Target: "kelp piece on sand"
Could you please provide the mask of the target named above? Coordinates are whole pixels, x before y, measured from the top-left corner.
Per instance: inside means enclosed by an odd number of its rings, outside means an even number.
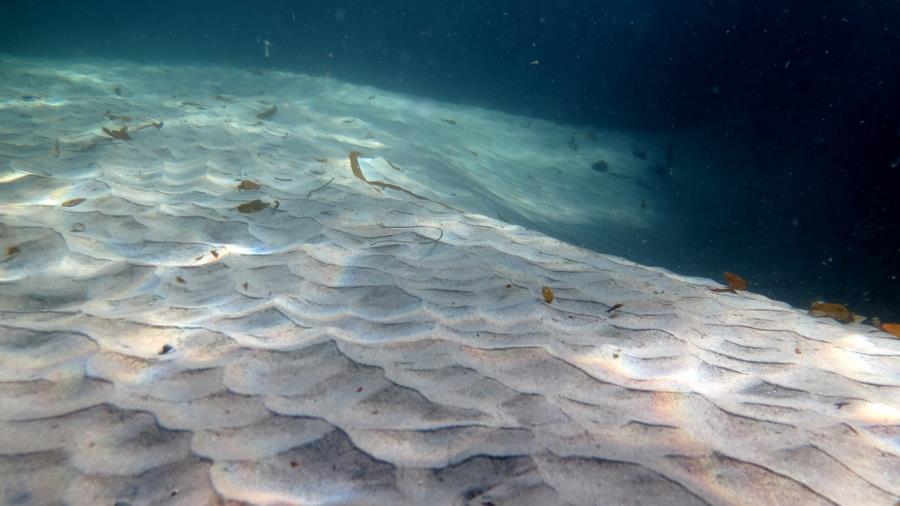
[[[62,207],[74,207],[81,204],[82,203],[87,199],[85,198],[75,198],[66,201],[62,203],[61,204]]]
[[[421,200],[429,201],[458,212],[462,211],[446,204],[417,194],[397,185],[380,181],[372,181],[367,179],[362,172],[358,159],[361,153],[352,150],[349,154],[351,169],[355,177],[366,183],[375,189],[380,191],[379,188],[385,188],[400,191]]]
[[[842,323],[850,323],[856,321],[856,316],[847,307],[842,304],[837,303],[813,302],[810,308],[810,313],[812,316],[823,317],[830,317]]]
[[[102,130],[104,133],[113,138],[119,140],[124,140],[128,141],[132,139],[128,132],[127,126],[124,126],[119,129],[113,130],[103,127]]]
[[[881,329],[896,337],[900,338],[900,324],[896,323],[885,323],[881,325]]]
[[[747,290],[747,282],[742,277],[730,272],[725,272],[723,276],[727,284],[727,288],[711,288],[710,290],[714,292],[728,292],[736,294],[738,290]]]
[[[542,286],[542,294],[543,300],[549,304],[552,303],[555,297],[553,291],[550,287],[546,286]]]

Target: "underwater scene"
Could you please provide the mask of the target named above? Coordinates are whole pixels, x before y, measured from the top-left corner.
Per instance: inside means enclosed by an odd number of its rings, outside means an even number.
[[[200,0],[143,2],[24,0],[5,3],[0,21],[0,505],[570,505],[900,505],[900,31],[900,3],[875,0],[812,1],[508,0],[474,2],[391,0]]]

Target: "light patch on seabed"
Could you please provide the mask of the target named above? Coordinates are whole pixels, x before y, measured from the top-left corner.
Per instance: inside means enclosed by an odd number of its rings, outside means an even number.
[[[110,61],[51,61],[3,56],[0,71],[0,353],[0,489],[38,503],[278,502],[369,502],[387,504],[516,503],[538,493],[543,504],[609,502],[685,504],[805,504],[827,500],[844,504],[894,504],[900,495],[895,425],[900,424],[900,341],[870,327],[820,320],[751,292],[715,293],[711,280],[681,276],[575,247],[497,219],[509,215],[577,235],[592,229],[627,234],[667,227],[665,201],[646,165],[664,156],[665,146],[618,131],[594,131],[361,87],[328,78],[199,66],[142,66]],[[132,140],[114,139],[102,129],[126,129]],[[358,152],[362,178],[353,173],[349,152]],[[610,164],[606,172],[590,169],[600,159]]]

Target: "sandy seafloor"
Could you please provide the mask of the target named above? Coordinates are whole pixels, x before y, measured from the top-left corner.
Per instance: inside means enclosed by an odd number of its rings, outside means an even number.
[[[867,325],[840,325],[749,292],[717,293],[711,280],[690,278],[579,248],[502,221],[511,216],[576,224],[587,214],[625,235],[661,224],[654,194],[630,168],[634,140],[612,132],[568,150],[570,127],[351,85],[328,78],[217,67],[140,65],[106,61],[56,61],[3,57],[0,70],[0,500],[7,504],[561,504],[895,504],[900,496],[900,341]],[[616,168],[610,184],[583,191],[598,156]],[[422,198],[364,182],[353,174],[348,154],[358,150],[363,176],[402,187]],[[129,126],[131,141],[113,140],[100,129]],[[269,207],[242,214],[237,206],[258,199]],[[663,159],[664,148],[648,142],[647,157]],[[256,190],[237,190],[242,179],[260,184]],[[543,285],[554,291],[552,304],[541,298]],[[278,112],[262,121],[256,115],[274,106]]]

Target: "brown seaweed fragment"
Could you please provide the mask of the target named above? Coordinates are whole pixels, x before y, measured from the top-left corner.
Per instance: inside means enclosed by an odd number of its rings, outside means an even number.
[[[123,127],[117,130],[111,130],[105,127],[102,128],[102,131],[109,136],[115,139],[120,140],[132,140],[132,139],[128,132],[127,126],[123,126]]]
[[[275,115],[278,111],[277,106],[272,106],[272,107],[262,112],[256,114],[256,118],[261,120],[265,120],[269,119]]]
[[[880,329],[896,337],[900,338],[900,324],[896,323],[885,323],[880,325]]]
[[[186,283],[185,279],[180,276],[176,276],[175,281],[180,284],[184,284]]]
[[[813,302],[810,308],[810,315],[818,317],[830,317],[842,323],[850,323],[856,321],[856,315],[850,311],[847,307],[842,304],[837,303]]]
[[[379,188],[384,188],[391,189],[403,192],[418,199],[432,202],[455,211],[462,212],[458,209],[443,203],[417,194],[399,186],[381,181],[371,181],[366,179],[362,172],[358,159],[361,153],[354,151],[349,153],[351,169],[355,177],[365,182],[375,189],[379,191]]]
[[[20,252],[20,248],[18,246],[14,245],[13,246],[9,246],[6,251],[6,255],[9,256],[13,256],[19,253]]]
[[[716,292],[724,292],[737,293],[737,290],[747,290],[747,282],[741,277],[730,272],[725,272],[723,276],[728,286],[727,288],[710,288],[711,291]]]
[[[237,187],[238,190],[258,190],[260,187],[260,185],[252,181],[248,180],[243,180]]]
[[[263,209],[270,207],[271,203],[264,202],[259,199],[255,199],[255,200],[244,203],[237,206],[236,210],[241,213],[252,213],[257,212]]]
[[[61,204],[62,207],[74,207],[79,205],[84,202],[87,198],[75,198],[66,201]]]
[[[553,291],[550,287],[544,286],[542,288],[541,294],[542,293],[543,300],[549,304],[552,303],[555,297]]]
[[[132,131],[140,131],[147,128],[153,127],[157,129],[161,129],[163,126],[163,122],[161,121],[159,122],[151,122],[149,123],[136,128]]]
[[[363,181],[368,183],[368,181],[362,173],[358,159],[361,154],[357,151],[353,151],[349,153],[349,158],[352,172],[354,176]]]
[[[622,303],[619,303],[615,304],[605,311],[608,313],[610,313],[623,307],[623,305]]]

